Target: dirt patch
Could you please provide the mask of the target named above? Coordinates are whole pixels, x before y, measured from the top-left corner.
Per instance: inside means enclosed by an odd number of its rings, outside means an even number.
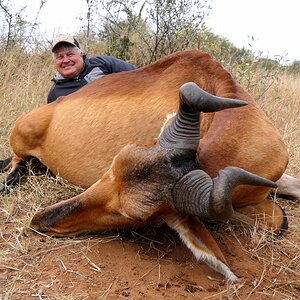
[[[31,178],[23,187],[9,195],[1,197],[0,252],[0,299],[190,299],[300,299],[299,248],[299,235],[300,211],[297,203],[279,200],[289,216],[290,230],[280,238],[273,238],[267,233],[256,228],[247,228],[229,223],[207,224],[223,252],[233,272],[242,279],[234,285],[226,281],[223,276],[215,272],[204,264],[197,262],[190,252],[181,242],[175,233],[164,224],[158,224],[128,231],[117,231],[67,238],[53,238],[34,233],[27,228],[33,214],[41,206],[45,206],[58,201],[57,199],[66,198],[81,191],[73,187],[67,187],[51,179],[41,179]]]

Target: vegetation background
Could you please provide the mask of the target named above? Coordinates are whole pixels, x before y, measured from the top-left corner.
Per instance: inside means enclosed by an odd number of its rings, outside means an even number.
[[[220,284],[211,291],[209,287],[215,283],[190,282],[183,284],[183,291],[169,280],[170,290],[166,282],[142,282],[146,287],[142,292],[135,287],[120,289],[120,281],[100,282],[97,289],[91,282],[90,277],[84,277],[78,268],[72,280],[82,287],[73,293],[70,282],[59,277],[58,282],[47,277],[51,272],[58,277],[58,271],[46,267],[42,268],[46,256],[54,247],[59,258],[54,264],[65,277],[70,274],[70,268],[65,266],[65,260],[58,255],[66,255],[62,249],[87,257],[90,245],[115,241],[119,243],[135,241],[141,248],[138,252],[147,247],[166,254],[169,247],[174,244],[173,238],[169,238],[170,232],[162,233],[160,229],[134,234],[129,238],[118,233],[100,238],[90,237],[83,239],[75,239],[55,240],[48,237],[36,238],[28,237],[27,229],[32,215],[41,207],[81,192],[79,188],[65,184],[59,179],[31,176],[23,186],[17,188],[9,195],[0,196],[0,299],[56,299],[141,298],[156,299],[163,293],[166,298],[176,294],[179,299],[193,296],[214,299],[266,299],[271,296],[275,299],[300,299],[299,254],[299,240],[298,236],[300,211],[297,202],[289,201],[283,203],[290,221],[290,231],[284,241],[271,239],[265,232],[260,232],[254,228],[247,229],[227,224],[226,228],[218,227],[219,241],[223,241],[225,233],[239,245],[249,239],[250,243],[244,246],[244,255],[254,257],[264,265],[264,270],[259,275],[253,271],[253,276],[247,277],[244,283],[237,285]],[[300,62],[296,61],[288,65],[284,65],[284,57],[276,60],[261,57],[249,50],[236,48],[233,44],[209,31],[205,25],[205,19],[210,11],[209,1],[201,0],[190,1],[186,0],[146,1],[137,12],[137,1],[117,0],[86,0],[88,9],[86,18],[82,20],[82,29],[76,35],[83,49],[89,56],[105,54],[115,56],[130,62],[139,67],[179,50],[195,48],[208,52],[216,59],[249,91],[269,117],[279,129],[289,149],[290,161],[287,171],[290,175],[300,178]],[[10,0],[0,0],[0,16],[2,21],[0,31],[0,159],[11,155],[8,140],[9,133],[16,119],[22,114],[46,103],[46,98],[54,72],[50,48],[51,42],[38,34],[39,23],[26,21],[26,6],[16,12],[12,13]],[[101,273],[101,268],[91,260],[87,263],[97,275]],[[270,269],[280,277],[279,282],[267,275]],[[40,11],[47,1],[41,0]],[[135,279],[141,281],[146,277],[141,275]],[[163,241],[155,239],[159,232]],[[162,242],[168,246],[159,248]]]

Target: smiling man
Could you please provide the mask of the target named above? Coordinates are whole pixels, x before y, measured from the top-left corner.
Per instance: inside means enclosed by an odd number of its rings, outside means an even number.
[[[55,37],[52,46],[52,50],[54,57],[54,62],[57,72],[52,80],[53,84],[48,94],[47,103],[51,103],[61,96],[65,96],[74,92],[90,82],[105,75],[118,72],[127,71],[135,69],[136,67],[122,60],[109,56],[98,56],[89,58],[81,51],[79,44],[75,38],[67,34],[60,34]]]

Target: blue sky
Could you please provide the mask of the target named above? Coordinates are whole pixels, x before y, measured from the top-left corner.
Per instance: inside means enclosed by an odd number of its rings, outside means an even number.
[[[210,15],[206,20],[206,24],[213,32],[226,38],[238,47],[243,47],[250,48],[256,52],[261,51],[263,56],[271,58],[278,56],[284,56],[287,61],[300,60],[300,40],[298,32],[300,28],[300,0],[212,0],[211,4],[212,8]],[[86,12],[86,0],[48,0],[45,5],[39,18],[41,25],[41,30],[51,37],[58,32],[65,32],[76,33],[80,27],[80,23],[77,18],[82,14]],[[28,0],[22,1],[22,5],[27,2],[33,14],[36,10],[41,0]]]

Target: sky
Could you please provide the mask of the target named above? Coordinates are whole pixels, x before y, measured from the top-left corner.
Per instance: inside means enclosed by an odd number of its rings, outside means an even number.
[[[209,16],[205,20],[206,26],[214,33],[224,37],[238,47],[244,47],[251,49],[257,53],[262,53],[262,56],[274,59],[278,56],[283,57],[287,61],[300,60],[300,36],[298,32],[300,28],[300,0],[212,0],[211,5],[212,9]],[[81,15],[85,14],[87,9],[86,0],[47,0],[40,14],[39,19],[41,31],[51,37],[59,32],[68,32],[73,34],[79,31],[80,25],[78,18]],[[22,3],[22,5],[26,4],[33,16],[36,14],[40,0],[11,0]]]
[[[238,47],[244,46],[257,52],[262,51],[264,56],[273,58],[278,55],[290,60],[300,60],[300,37],[299,33],[300,25],[300,0],[218,0],[213,0],[211,13],[206,22],[208,27],[212,28],[212,32],[225,37]],[[252,48],[248,44],[250,43]]]

